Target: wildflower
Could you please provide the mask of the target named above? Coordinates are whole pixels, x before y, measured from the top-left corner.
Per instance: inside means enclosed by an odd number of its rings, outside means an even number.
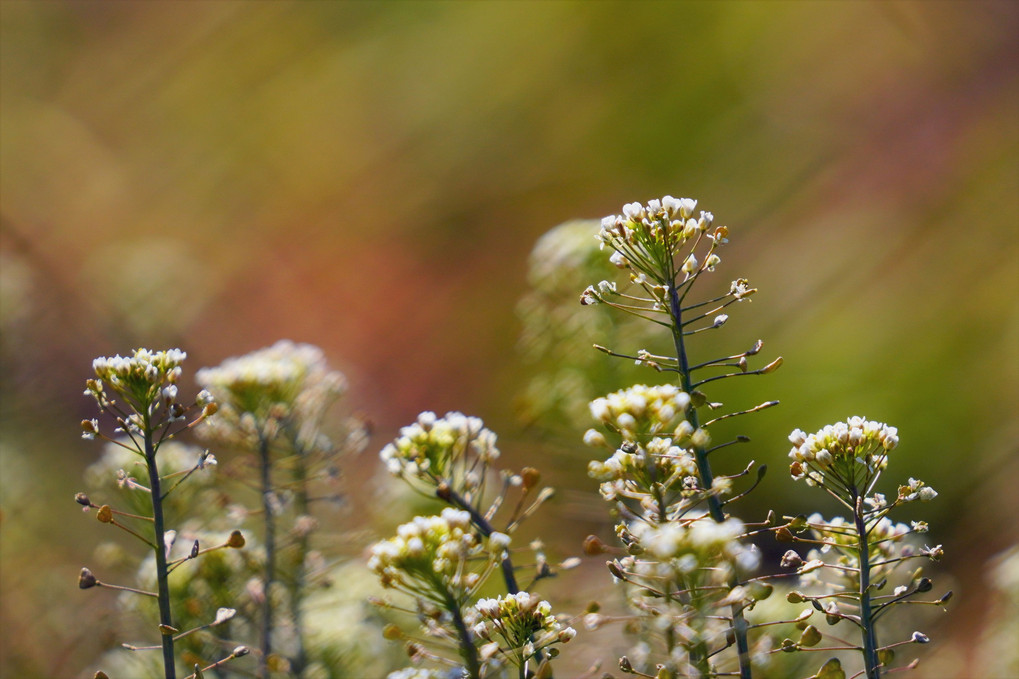
[[[97,380],[87,382],[86,394],[93,396],[102,407],[106,404],[103,384],[107,385],[121,396],[138,412],[147,412],[159,398],[162,389],[166,386],[173,385],[181,375],[180,365],[186,359],[186,353],[178,349],[154,352],[143,348],[138,348],[128,357],[117,356],[96,358],[92,363]]]
[[[396,536],[371,546],[368,568],[380,576],[383,586],[398,588],[413,593],[427,594],[433,602],[445,605],[448,593],[461,600],[479,583],[468,577],[467,560],[481,552],[479,542],[470,529],[471,521],[469,512],[447,508],[438,516],[417,516],[410,522],[398,527]]]
[[[196,402],[203,407],[218,404],[220,415],[204,433],[214,438],[229,440],[245,440],[253,435],[272,438],[278,433],[280,420],[296,423],[297,438],[304,448],[314,448],[322,442],[318,430],[320,421],[330,404],[346,390],[346,378],[340,373],[329,369],[321,350],[311,345],[282,340],[272,346],[238,357],[227,359],[217,367],[200,369],[196,374],[197,381],[204,387]]]
[[[696,220],[693,216],[696,200],[666,196],[660,199],[650,200],[645,206],[635,202],[624,205],[620,215],[611,215],[602,219],[598,237],[603,247],[608,246],[614,251],[609,261],[620,267],[632,267],[660,285],[673,284],[676,271],[674,262],[679,255],[679,251],[688,241],[696,245],[699,235],[706,232],[712,226],[713,214],[702,211]],[[698,271],[698,260],[691,251],[683,260],[682,270],[688,278]],[[726,242],[724,235],[728,231],[720,231],[718,236],[709,236],[712,250]],[[710,268],[720,261],[713,253],[708,255]]]
[[[439,419],[432,411],[419,414],[416,422],[401,429],[399,438],[382,449],[380,456],[389,471],[397,476],[444,479],[456,465],[464,466],[468,459],[489,463],[499,457],[500,452],[496,445],[497,436],[485,427],[479,418],[466,416],[458,412],[451,412]]]
[[[433,669],[415,668],[405,668],[392,672],[388,674],[386,679],[445,679],[447,676]]]
[[[847,483],[843,477],[851,466],[863,466],[864,487],[887,466],[888,454],[898,443],[897,428],[882,423],[855,416],[846,421],[826,426],[814,434],[807,435],[797,428],[789,437],[794,446],[788,455],[794,462],[790,471],[794,479],[806,478],[810,484],[824,484],[826,474],[836,475],[836,485]]]
[[[756,289],[750,288],[748,279],[742,278],[731,283],[729,294],[733,296],[737,300],[741,301],[756,292]]]
[[[685,421],[685,414],[690,402],[690,396],[673,385],[650,386],[642,385],[636,385],[591,401],[590,408],[592,416],[606,426],[619,432],[624,440],[631,441],[638,440],[641,436],[673,432],[680,423]]]
[[[530,592],[520,592],[491,599],[481,599],[473,608],[480,620],[472,629],[479,638],[489,641],[498,641],[499,647],[509,653],[519,667],[542,649],[556,643],[566,643],[574,638],[576,631],[571,627],[564,627],[551,613],[551,605]]]
[[[82,434],[82,438],[89,440],[93,440],[98,433],[99,424],[97,419],[93,419],[89,420],[82,420],[81,424]]]
[[[588,429],[584,435],[583,440],[586,445],[594,447],[603,446],[607,444],[607,441],[602,433],[594,429]]]
[[[907,485],[901,486],[898,489],[899,499],[904,502],[908,502],[916,500],[923,502],[929,502],[936,498],[939,494],[934,489],[926,485],[923,481],[914,478],[910,478]]]
[[[673,522],[661,523],[635,523],[628,529],[623,529],[623,534],[638,543],[659,560],[674,563],[682,572],[690,572],[699,568],[712,568],[729,563],[738,562],[742,567],[751,568],[756,567],[756,556],[738,541],[745,531],[744,523],[734,517],[720,523],[716,522],[707,515],[701,515],[695,519],[686,523]]]

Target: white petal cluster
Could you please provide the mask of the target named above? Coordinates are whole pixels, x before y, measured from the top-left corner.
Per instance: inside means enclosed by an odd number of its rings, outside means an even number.
[[[298,427],[302,442],[309,445],[315,443],[320,421],[329,405],[346,390],[346,380],[342,373],[329,369],[322,350],[311,345],[282,340],[272,346],[242,356],[229,358],[217,367],[203,368],[196,373],[196,379],[204,389],[202,397],[211,393],[220,403],[220,421],[208,433],[214,436],[230,438],[232,434],[250,435],[252,430],[263,430],[268,421],[288,419]]]
[[[186,358],[186,353],[177,348],[164,351],[153,351],[143,348],[138,348],[129,356],[100,357],[93,360],[93,369],[99,381],[90,381],[86,394],[95,397],[100,404],[104,404],[105,397],[102,392],[104,383],[130,401],[133,408],[146,409],[159,398],[164,387],[170,388],[179,378],[182,372],[181,365]],[[174,386],[173,391],[174,397],[176,392]]]
[[[921,480],[910,477],[907,485],[898,487],[898,500],[905,502],[911,502],[917,500],[924,502],[930,502],[938,496],[938,492],[931,487],[927,485]]]
[[[745,532],[745,526],[739,519],[730,518],[721,523],[714,521],[709,515],[703,515],[694,520],[686,522],[649,523],[645,522],[636,523],[630,527],[629,532],[650,555],[661,561],[672,562],[684,572],[689,572],[694,569],[718,567],[727,563],[738,564],[742,570],[751,570],[757,567],[758,553],[742,544],[739,539]]]
[[[388,674],[386,679],[446,679],[447,676],[435,670],[422,668],[416,668],[410,667],[391,672]]]
[[[611,215],[602,219],[599,239],[604,243],[610,245],[621,239],[631,243],[640,237],[639,232],[647,233],[660,240],[664,239],[670,234],[688,238],[698,232],[706,231],[711,225],[713,218],[712,214],[701,211],[699,219],[692,219],[698,201],[688,198],[676,198],[666,196],[659,200],[650,200],[646,206],[636,202],[623,205],[622,215]]]
[[[683,491],[686,487],[686,479],[697,476],[698,471],[694,456],[685,448],[673,444],[673,439],[655,437],[645,446],[634,443],[626,444],[605,461],[593,460],[588,463],[588,475],[601,483],[600,492],[605,499],[639,498],[646,494],[653,483],[659,483],[668,491]]]
[[[823,472],[836,464],[853,463],[864,465],[871,475],[887,466],[887,454],[898,445],[897,429],[880,422],[872,421],[855,415],[846,421],[826,426],[817,432],[809,435],[797,428],[790,434],[789,439],[793,446],[788,456],[794,461],[793,478],[806,478],[818,481],[811,473]]]
[[[602,219],[598,238],[603,247],[608,246],[614,251],[611,261],[617,266],[638,269],[659,283],[670,283],[675,272],[671,268],[680,250],[689,242],[695,247],[703,235],[710,242],[712,249],[727,242],[727,227],[719,227],[708,233],[712,226],[713,214],[701,210],[698,217],[693,216],[697,203],[695,199],[666,197],[649,201],[645,206],[635,202],[623,206],[621,214],[608,216]],[[690,252],[683,260],[682,270],[689,277],[704,269],[712,270],[719,261],[717,255],[709,255],[703,266]]]
[[[687,433],[685,428],[680,429],[686,421],[685,415],[690,403],[690,396],[674,385],[649,386],[645,385],[635,385],[594,400],[590,404],[590,414],[604,425],[619,432],[625,441],[637,441],[653,435],[683,435]]]
[[[479,621],[473,627],[474,634],[485,640],[498,642],[501,648],[520,661],[525,661],[539,650],[555,643],[565,643],[573,639],[576,633],[572,627],[565,627],[552,615],[550,603],[529,592],[519,592],[495,598],[481,599],[474,607]]]
[[[112,357],[100,357],[93,360],[93,368],[97,377],[114,386],[122,382],[137,379],[142,376],[150,382],[154,382],[161,377],[172,383],[180,376],[179,366],[186,358],[186,353],[178,349],[154,352],[140,347],[129,357],[116,356]]]
[[[399,437],[381,450],[380,456],[390,473],[397,476],[418,477],[443,477],[453,465],[471,458],[487,463],[497,459],[500,453],[496,445],[497,438],[495,433],[485,427],[481,418],[467,416],[458,412],[450,412],[440,419],[430,410],[420,414],[415,423],[401,428]]]
[[[379,542],[371,547],[368,568],[377,574],[385,587],[394,587],[412,591],[438,583],[447,591],[466,592],[477,584],[476,576],[466,569],[467,560],[479,551],[479,542],[471,530],[470,514],[465,511],[445,508],[439,516],[419,516],[397,528],[397,536]]]

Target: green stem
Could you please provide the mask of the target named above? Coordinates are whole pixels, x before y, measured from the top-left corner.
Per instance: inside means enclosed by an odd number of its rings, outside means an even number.
[[[862,629],[864,659],[867,679],[879,679],[881,675],[877,649],[876,630],[871,609],[869,548],[869,543],[866,523],[862,510],[862,498],[856,494],[855,486],[852,490],[855,502],[854,518],[858,537],[858,542],[860,575],[859,582],[860,606],[860,621]]]
[[[677,289],[674,283],[668,288],[671,315],[673,319],[672,330],[683,391],[689,394],[692,390],[692,376],[682,331],[682,311]],[[737,648],[741,679],[752,679],[748,637],[748,624],[743,614],[743,609],[737,602],[731,606],[734,636]],[[709,492],[713,485],[713,476],[708,459],[707,451],[701,446],[695,446],[694,451],[698,471],[705,489]],[[709,493],[707,500],[710,514],[714,521],[721,524],[726,519],[717,495]],[[687,420],[696,432],[699,427],[699,416],[695,407],[691,406],[687,414]],[[734,569],[728,583],[731,588],[739,585],[739,579]]]
[[[480,512],[455,491],[447,486],[436,491],[437,497],[468,512],[474,525],[485,538],[489,537],[494,530],[491,525]],[[508,594],[517,594],[520,589],[515,577],[515,570],[508,549],[506,555],[501,561],[500,566]],[[535,658],[539,663],[543,658],[543,652],[539,650],[535,654]]]
[[[271,468],[269,440],[264,435],[259,437],[259,448],[261,471],[261,485],[264,519],[265,565],[263,593],[261,641],[261,656],[256,676],[260,679],[269,679],[268,660],[272,652],[273,609],[272,602],[272,590],[275,579],[275,564],[276,554],[274,509],[272,499]]]
[[[149,418],[146,413],[144,425],[144,449],[150,484],[153,514],[154,548],[156,562],[157,594],[160,624],[173,628],[169,591],[164,520],[160,482],[153,433]],[[176,679],[174,641],[171,635],[161,634],[161,640],[165,679]]]
[[[484,538],[489,537],[495,529],[490,524],[478,510],[469,503],[458,493],[450,488],[446,487],[435,492],[437,497],[469,513],[472,522]],[[500,565],[508,594],[517,594],[520,590],[515,577],[515,573],[511,558],[508,552]]]
[[[293,672],[299,677],[307,662],[304,634],[303,605],[307,587],[306,559],[310,544],[308,532],[303,532],[297,539],[296,571],[291,594],[291,616],[294,627],[297,649],[293,664]],[[295,507],[298,516],[309,516],[309,496],[306,461],[302,450],[297,450],[294,475],[296,480]]]
[[[444,595],[447,609],[451,615],[453,624],[456,630],[459,641],[460,654],[465,664],[466,679],[480,679],[480,665],[476,649],[470,632],[467,628],[462,616],[460,606],[447,590]]]

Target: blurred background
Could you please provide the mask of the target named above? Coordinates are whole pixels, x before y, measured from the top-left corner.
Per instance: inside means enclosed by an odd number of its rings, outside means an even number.
[[[924,628],[936,643],[923,649],[922,677],[1010,676],[1002,663],[1019,615],[1019,576],[999,556],[1018,541],[1019,379],[1019,4],[1012,2],[286,2],[0,2],[0,493],[0,676],[24,678],[77,677],[110,644],[90,618],[94,592],[80,592],[74,580],[96,543],[96,525],[80,517],[71,499],[101,447],[81,440],[77,423],[95,412],[81,392],[93,358],[142,347],[186,349],[190,372],[286,338],[319,345],[352,382],[344,407],[375,422],[373,446],[351,469],[350,525],[371,525],[388,486],[373,454],[423,409],[478,414],[498,433],[507,466],[537,465],[561,492],[534,527],[560,556],[576,553],[586,533],[612,534],[606,511],[585,471],[584,424],[539,417],[528,410],[526,392],[551,366],[520,348],[528,313],[529,255],[539,236],[561,222],[616,213],[625,202],[671,195],[693,197],[732,231],[715,284],[746,276],[761,293],[732,312],[718,345],[723,352],[765,339],[764,356],[786,358],[777,374],[718,387],[718,398],[743,407],[778,398],[783,405],[737,423],[754,441],[731,456],[732,472],[754,458],[773,470],[739,511],[745,517],[814,511],[817,497],[787,479],[787,435],[859,414],[898,426],[902,442],[885,476],[886,491],[913,475],[939,490],[940,498],[896,519],[926,519],[948,553],[936,585],[956,591],[948,616],[931,613]],[[550,588],[594,590],[608,580],[599,559]],[[656,377],[631,365],[619,365],[611,389]],[[582,353],[599,337],[564,337]],[[572,306],[589,280],[559,300]],[[711,358],[717,349],[705,339],[696,350]]]

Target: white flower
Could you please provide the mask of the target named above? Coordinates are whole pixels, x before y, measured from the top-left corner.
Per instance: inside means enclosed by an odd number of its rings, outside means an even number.
[[[495,531],[491,533],[489,537],[489,543],[492,548],[505,549],[509,547],[511,540],[510,536],[504,533]]]

